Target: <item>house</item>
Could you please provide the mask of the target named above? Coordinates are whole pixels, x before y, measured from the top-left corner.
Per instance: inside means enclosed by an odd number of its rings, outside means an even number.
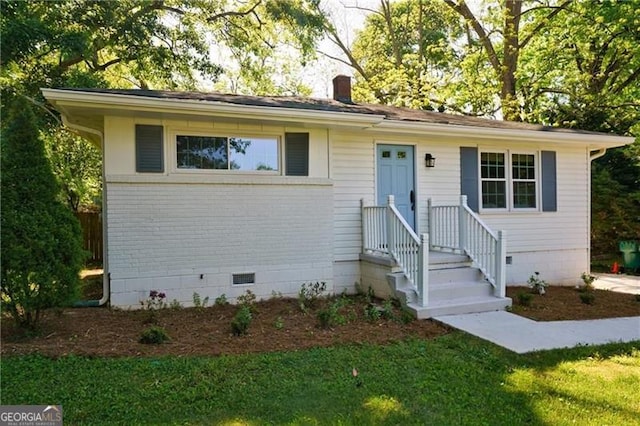
[[[62,115],[65,124],[101,146],[104,160],[105,294],[113,307],[139,306],[152,289],[167,293],[168,299],[190,304],[194,293],[212,299],[223,294],[232,300],[249,289],[263,299],[276,292],[294,297],[304,282],[324,282],[333,294],[371,286],[378,294],[399,296],[420,318],[449,313],[502,309],[511,303],[505,296],[505,285],[523,284],[536,271],[550,284],[576,284],[582,272],[589,271],[590,223],[590,163],[607,149],[631,143],[632,138],[377,105],[362,105],[351,102],[350,77],[339,76],[334,79],[334,100],[138,90],[42,89],[44,96]]]

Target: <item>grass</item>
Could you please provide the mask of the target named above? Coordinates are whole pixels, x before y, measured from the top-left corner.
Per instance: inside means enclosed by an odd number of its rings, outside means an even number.
[[[464,425],[575,424],[640,424],[640,407],[636,396],[640,385],[640,342],[550,351],[524,355],[517,355],[463,333],[456,332],[430,341],[406,341],[386,346],[361,345],[317,349],[295,352],[209,358],[149,358],[93,359],[70,356],[54,360],[38,356],[8,357],[2,360],[2,404],[62,404],[66,424],[286,424],[290,425],[341,424],[345,425],[412,424]],[[352,375],[353,367],[358,370],[357,378]]]

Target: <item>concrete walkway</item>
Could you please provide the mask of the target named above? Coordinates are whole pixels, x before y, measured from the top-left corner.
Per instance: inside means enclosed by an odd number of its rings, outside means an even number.
[[[595,320],[539,322],[504,311],[495,311],[482,313],[442,316],[433,319],[448,325],[492,342],[517,353],[525,353],[534,351],[573,347],[580,345],[595,345],[616,342],[640,341],[640,316]],[[595,288],[633,294],[640,294],[640,276],[605,274],[595,274],[598,278],[593,284]]]
[[[597,320],[538,322],[504,311],[489,312],[435,317],[434,319],[448,325],[484,339],[517,353],[524,353],[542,350],[573,347],[580,345],[595,345],[616,342],[623,342],[640,341],[640,316]]]

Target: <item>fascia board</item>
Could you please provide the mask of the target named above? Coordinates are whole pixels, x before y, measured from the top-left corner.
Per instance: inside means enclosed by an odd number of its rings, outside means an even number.
[[[404,122],[387,120],[367,129],[374,132],[455,137],[461,137],[471,139],[477,139],[504,140],[513,143],[523,142],[528,143],[532,142],[541,143],[541,142],[571,144],[588,145],[590,149],[607,148],[612,148],[627,145],[634,142],[634,138],[615,135],[572,132],[559,132],[540,130],[493,128],[445,124],[414,122]]]
[[[210,114],[220,117],[243,119],[278,121],[288,121],[349,127],[358,126],[364,128],[383,121],[385,116],[379,115],[296,109],[294,108],[239,105],[213,101],[203,101],[176,99],[148,98],[128,95],[59,90],[60,89],[42,89],[43,95],[58,108],[67,108],[72,107],[85,109],[142,111],[163,114]]]

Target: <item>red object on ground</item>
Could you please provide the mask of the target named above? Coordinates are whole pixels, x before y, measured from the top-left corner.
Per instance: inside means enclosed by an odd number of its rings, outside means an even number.
[[[611,272],[615,274],[618,274],[619,272],[619,267],[618,262],[614,262],[612,266]]]

